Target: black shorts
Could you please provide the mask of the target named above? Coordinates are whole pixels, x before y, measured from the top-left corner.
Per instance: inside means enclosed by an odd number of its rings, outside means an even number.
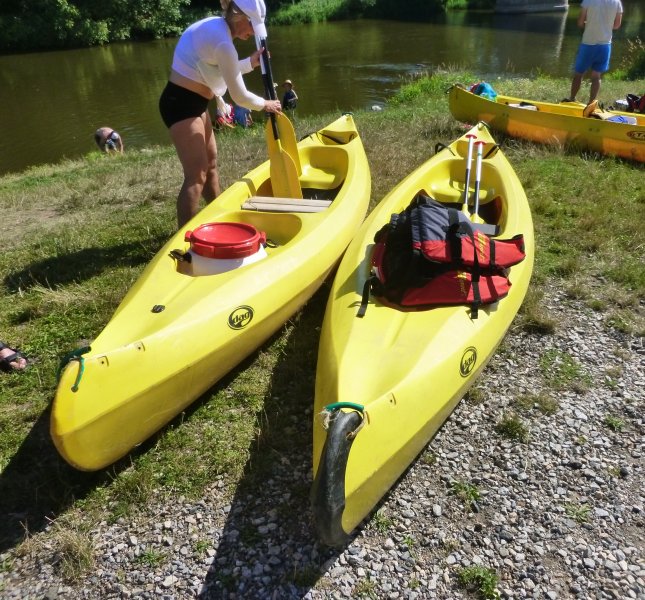
[[[197,93],[175,84],[169,81],[160,96],[159,105],[160,114],[165,124],[169,129],[173,124],[186,119],[200,117],[207,109],[209,100]]]

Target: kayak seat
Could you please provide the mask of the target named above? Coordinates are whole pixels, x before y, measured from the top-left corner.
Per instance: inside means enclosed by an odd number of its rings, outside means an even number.
[[[300,156],[302,168],[302,174],[299,179],[302,188],[327,189],[334,189],[341,185],[347,172],[348,158],[347,150],[341,146],[325,146],[323,147],[307,147],[300,149]]]
[[[241,205],[243,210],[256,211],[283,212],[296,212],[307,213],[322,212],[331,205],[331,200],[305,199],[300,199],[266,196],[253,196]]]
[[[538,111],[539,110],[537,106],[533,104],[526,102],[522,101],[518,103],[508,103],[508,106],[516,108],[520,108],[528,110]]]
[[[428,191],[430,196],[443,203],[456,203],[463,202],[464,186],[464,182],[455,180],[451,180],[448,184],[441,182],[440,184],[432,183]],[[489,190],[482,188],[479,194],[479,200],[481,204],[485,203],[491,198],[492,194]],[[474,196],[474,191],[473,182],[471,182],[471,203]]]

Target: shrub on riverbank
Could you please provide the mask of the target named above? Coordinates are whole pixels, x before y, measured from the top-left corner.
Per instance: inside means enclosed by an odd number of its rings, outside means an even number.
[[[627,41],[627,52],[616,69],[610,71],[606,76],[611,79],[636,80],[640,78],[645,78],[645,43],[638,37]]]
[[[118,156],[91,155],[91,160],[67,161],[0,178],[0,208],[3,214],[5,251],[0,256],[0,333],[4,341],[17,344],[36,362],[22,374],[0,374],[0,515],[1,551],[16,547],[18,555],[35,535],[51,545],[62,529],[79,532],[79,540],[103,521],[111,522],[145,509],[149,500],[166,498],[170,502],[182,495],[197,497],[215,480],[234,487],[246,468],[254,474],[246,482],[263,482],[263,462],[279,461],[284,445],[307,448],[307,441],[285,434],[312,396],[318,331],[326,298],[325,288],[265,346],[162,432],[114,467],[95,474],[78,473],[63,463],[48,439],[48,406],[55,393],[58,361],[65,353],[95,338],[147,263],[175,229],[175,198],[181,183],[181,172],[174,151],[168,147],[133,150]],[[620,160],[530,144],[495,135],[526,189],[535,222],[537,245],[535,272],[528,298],[515,326],[533,328],[541,313],[548,315],[548,309],[540,300],[543,288],[552,285],[594,309],[598,327],[644,334],[645,269],[642,259],[640,220],[645,200],[644,166]],[[452,73],[412,83],[414,94],[406,86],[386,111],[354,113],[373,173],[372,206],[411,170],[427,159],[437,142],[449,142],[465,130],[448,114],[445,90],[456,79],[468,84],[472,75]],[[259,128],[218,136],[222,183],[226,187],[267,157],[264,132]],[[569,81],[541,78],[494,81],[497,91],[547,99],[561,96]],[[299,138],[338,116],[327,115],[313,118],[299,117],[296,127]],[[626,89],[624,82],[607,82],[602,93],[608,98],[623,96]],[[558,322],[555,330],[576,325]],[[249,468],[251,452],[257,461]],[[287,391],[276,398],[275,389]]]
[[[292,4],[284,4],[275,11],[269,14],[270,24],[288,25],[319,22],[330,20],[338,20],[360,18],[389,19],[405,21],[416,21],[430,18],[446,10],[454,9],[465,10],[470,8],[485,9],[490,9],[494,7],[495,0],[410,0],[404,4],[397,0],[303,0]]]

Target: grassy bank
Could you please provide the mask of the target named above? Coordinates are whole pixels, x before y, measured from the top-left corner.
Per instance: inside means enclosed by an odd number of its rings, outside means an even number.
[[[0,178],[0,199],[5,227],[4,251],[0,257],[0,339],[21,347],[34,362],[25,373],[0,375],[0,554],[8,549],[26,553],[45,540],[68,549],[69,561],[58,564],[72,578],[91,564],[90,527],[143,509],[152,497],[198,496],[218,477],[223,485],[234,486],[244,472],[247,485],[262,481],[263,462],[277,459],[284,444],[307,444],[285,436],[294,418],[311,418],[303,407],[311,407],[318,333],[327,293],[325,288],[267,344],[166,429],[114,467],[92,475],[76,472],[59,459],[48,437],[48,407],[56,390],[56,372],[61,356],[95,338],[138,275],[175,228],[175,196],[182,180],[179,165],[172,148],[152,148],[115,157],[97,155]],[[600,156],[534,145],[496,136],[525,186],[534,216],[537,244],[535,275],[518,325],[551,335],[571,323],[556,323],[539,300],[545,285],[555,285],[598,311],[598,325],[642,336],[645,331],[645,269],[642,258],[642,215],[645,202],[644,166]],[[470,74],[450,74],[412,83],[382,112],[355,113],[373,172],[372,206],[396,183],[429,156],[437,142],[449,142],[465,130],[448,114],[445,90],[452,81],[473,82]],[[223,187],[227,186],[267,157],[263,131],[227,131],[218,137]],[[493,83],[499,92],[555,101],[565,95],[570,81],[538,78],[531,80],[499,80]],[[611,82],[604,84],[601,96],[608,101],[645,86],[645,82]],[[297,137],[319,128],[337,115],[296,120]],[[249,464],[250,448],[258,462]]]

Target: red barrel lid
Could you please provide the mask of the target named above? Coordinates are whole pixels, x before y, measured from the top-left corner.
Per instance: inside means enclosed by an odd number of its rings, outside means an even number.
[[[231,222],[215,222],[202,225],[193,231],[187,231],[185,235],[185,241],[190,242],[192,251],[201,256],[211,258],[224,259],[241,258],[253,255],[260,250],[260,246],[266,242],[266,234],[257,230],[254,226],[245,223]]]

